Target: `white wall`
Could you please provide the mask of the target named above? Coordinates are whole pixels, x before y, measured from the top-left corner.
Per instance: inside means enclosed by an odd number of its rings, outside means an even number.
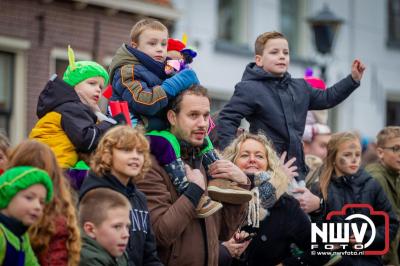
[[[329,60],[329,65],[327,73],[329,86],[333,84],[350,73],[352,60],[359,57],[367,67],[360,87],[338,107],[338,130],[359,130],[362,134],[372,138],[385,125],[386,101],[387,94],[400,95],[400,50],[389,50],[386,45],[387,37],[387,1],[365,0],[340,0],[334,1],[304,0],[305,18],[314,14],[321,9],[324,3],[328,3],[331,10],[345,21],[337,37],[334,53]],[[212,95],[222,99],[229,99],[233,92],[234,86],[241,78],[245,66],[252,60],[252,56],[246,56],[216,52],[214,48],[217,34],[217,10],[218,0],[197,1],[193,0],[173,0],[174,4],[177,9],[181,10],[183,15],[176,25],[175,38],[181,38],[183,32],[187,32],[189,39],[189,45],[196,43],[200,44],[198,48],[199,55],[193,65],[202,83],[209,88]],[[279,0],[244,0],[248,2],[249,18],[248,24],[249,30],[249,38],[248,42],[251,48],[256,38],[260,33],[271,30],[279,30]],[[309,29],[304,25],[301,34],[302,38],[301,49],[308,59],[319,60],[313,46],[313,41]],[[288,71],[295,77],[299,77],[303,75],[304,66],[293,63]]]

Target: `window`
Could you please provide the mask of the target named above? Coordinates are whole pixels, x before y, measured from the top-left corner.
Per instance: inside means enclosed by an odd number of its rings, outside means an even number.
[[[248,1],[236,0],[219,0],[218,3],[218,42],[223,41],[221,42],[228,43],[238,46],[244,46],[248,49],[248,21],[247,17],[248,11]]]
[[[400,0],[388,0],[388,46],[393,47],[400,48]]]
[[[69,64],[69,61],[67,59],[63,59],[57,58],[55,60],[55,73],[56,73],[58,77],[62,78],[65,71]]]
[[[386,107],[386,125],[389,126],[399,126],[400,124],[400,101],[391,100],[387,100]]]
[[[215,98],[211,98],[211,113],[213,114],[222,110],[222,109],[228,101]]]
[[[63,49],[59,48],[55,48],[51,51],[50,62],[50,76],[55,73],[59,76],[58,77],[62,78],[64,73],[66,69],[69,64],[67,52],[66,48]],[[90,53],[78,51],[72,47],[74,49],[75,59],[76,61],[87,60],[91,60],[92,58],[91,54]]]
[[[299,36],[301,21],[300,22],[301,16],[300,17],[301,5],[301,1],[297,0],[280,0],[281,6],[280,5],[281,18],[281,32],[285,35],[289,42],[290,46],[290,55],[296,57],[299,53]]]
[[[6,132],[8,136],[10,133],[10,120],[12,112],[13,101],[13,97],[14,77],[14,62],[15,54],[11,53],[0,51],[0,131]]]

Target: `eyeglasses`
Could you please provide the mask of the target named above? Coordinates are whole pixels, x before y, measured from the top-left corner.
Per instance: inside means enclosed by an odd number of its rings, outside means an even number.
[[[392,151],[394,153],[399,154],[400,152],[400,146],[394,146],[392,147],[382,147],[383,149],[387,149]]]

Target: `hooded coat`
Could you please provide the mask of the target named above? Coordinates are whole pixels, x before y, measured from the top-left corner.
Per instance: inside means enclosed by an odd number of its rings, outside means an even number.
[[[241,229],[245,231],[256,234],[239,260],[233,260],[233,266],[261,266],[276,265],[280,263],[284,265],[322,265],[330,259],[326,256],[314,256],[310,254],[311,242],[311,224],[309,219],[300,207],[299,202],[294,198],[286,193],[287,185],[276,186],[272,180],[264,181],[260,183],[254,175],[248,174],[253,186],[258,188],[259,193],[254,194],[261,198],[262,190],[266,191],[262,187],[268,184],[274,188],[268,192],[270,196],[268,200],[270,207],[263,211],[268,214],[265,216],[261,214],[263,208],[262,203],[260,204],[260,222],[253,219],[254,215],[249,214],[248,225]],[[292,244],[294,244],[304,253],[300,254],[292,254]],[[276,176],[271,178],[277,178]]]
[[[89,153],[93,151],[96,147],[100,138],[107,130],[113,126],[110,122],[104,121],[97,123],[97,117],[90,107],[81,102],[74,88],[69,85],[59,78],[55,78],[55,80],[49,80],[39,97],[37,108],[37,115],[39,120],[30,133],[29,138],[47,144],[51,148],[55,155],[60,166],[65,169],[74,167],[78,160],[78,152]]]
[[[328,187],[328,195],[323,210],[319,213],[312,215],[312,220],[318,222],[323,221],[328,213],[332,211],[341,211],[345,204],[368,204],[372,207],[374,211],[382,211],[387,213],[389,218],[389,228],[386,228],[389,232],[389,240],[393,240],[398,230],[399,222],[388,199],[379,183],[371,177],[368,173],[361,169],[356,174],[349,176],[339,176],[341,177],[332,176],[331,181]],[[376,250],[382,250],[384,245],[385,240],[385,225],[380,216],[371,215],[369,209],[365,208],[356,209],[352,208],[347,211],[346,215],[336,216],[335,214],[330,221],[337,222],[344,222],[345,218],[352,214],[362,214],[368,216],[373,222],[376,228],[376,235],[373,242],[369,248],[373,248]],[[355,256],[343,256],[342,261],[338,265],[352,265],[356,266],[379,265],[384,265],[380,256]],[[312,189],[313,193],[322,197],[319,187],[319,183],[315,183]],[[367,230],[365,238],[370,240],[371,232]],[[357,220],[356,223],[362,223]]]
[[[164,71],[164,66],[147,55],[133,48],[123,44],[117,51],[110,65],[110,77],[113,90],[111,101],[127,101],[130,113],[132,117],[139,120],[143,120],[143,115],[148,119],[152,119],[152,129],[162,130],[168,126],[162,123],[162,118],[165,118],[165,112],[161,111],[168,105],[168,98],[166,93],[160,85],[167,76]]]
[[[235,137],[237,129],[244,117],[250,124],[250,132],[255,133],[262,132],[268,136],[272,141],[276,150],[279,155],[286,151],[288,152],[287,159],[295,157],[300,179],[304,180],[307,172],[302,145],[302,139],[308,110],[318,110],[327,109],[335,106],[345,99],[358,87],[360,83],[353,80],[350,75],[340,81],[325,91],[313,89],[304,79],[297,79],[291,78],[290,74],[286,72],[283,77],[276,77],[260,68],[253,63],[249,63],[246,68],[241,81],[236,85],[234,93],[227,105],[226,104],[220,113],[217,125],[217,131],[219,138],[219,143],[222,149],[229,145]]]

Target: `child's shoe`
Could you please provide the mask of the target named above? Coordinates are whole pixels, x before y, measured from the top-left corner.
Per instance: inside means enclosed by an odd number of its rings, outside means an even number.
[[[225,179],[217,178],[215,179],[211,179],[208,183],[208,188],[207,188],[209,196],[214,200],[226,203],[238,205],[243,204],[249,202],[252,198],[252,192],[245,189],[239,187],[236,183]]]
[[[208,217],[212,215],[216,212],[220,210],[223,206],[221,203],[211,200],[209,196],[203,195],[200,200],[196,208],[197,218],[204,218]]]

